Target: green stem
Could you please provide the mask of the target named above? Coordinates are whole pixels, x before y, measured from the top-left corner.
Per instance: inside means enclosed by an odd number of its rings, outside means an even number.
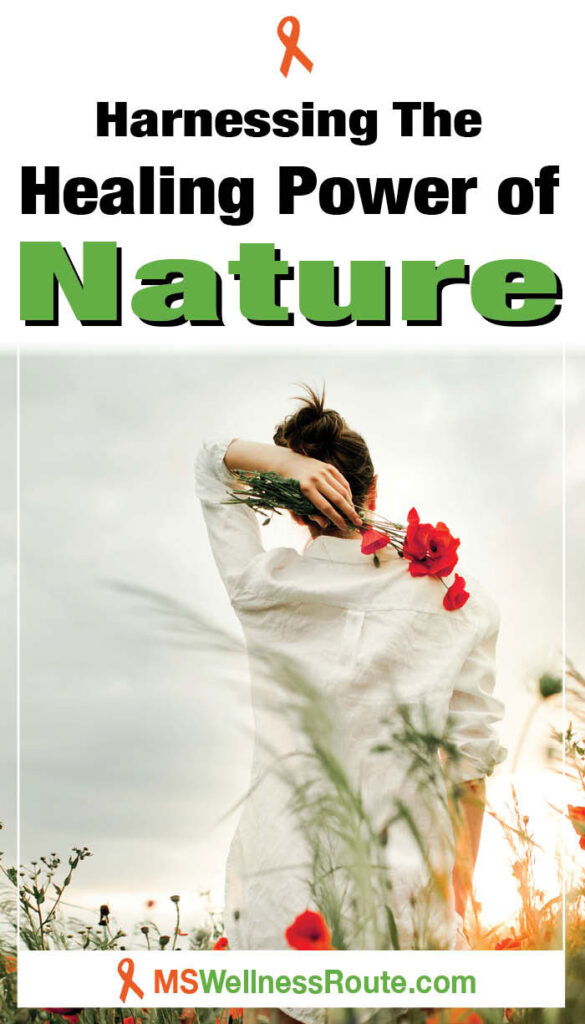
[[[173,939],[172,947],[173,951],[176,947],[176,944],[180,927],[180,912],[179,903],[177,902],[175,903],[176,911],[176,921],[174,934]]]

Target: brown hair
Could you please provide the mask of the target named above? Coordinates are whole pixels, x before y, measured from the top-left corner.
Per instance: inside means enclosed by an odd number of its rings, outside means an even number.
[[[360,434],[350,428],[337,411],[325,408],[325,388],[319,395],[307,385],[302,385],[307,396],[298,396],[302,404],[298,410],[285,418],[276,428],[273,438],[275,444],[333,465],[344,475],[351,489],[354,502],[358,507],[363,504],[374,477],[374,468],[366,442]]]

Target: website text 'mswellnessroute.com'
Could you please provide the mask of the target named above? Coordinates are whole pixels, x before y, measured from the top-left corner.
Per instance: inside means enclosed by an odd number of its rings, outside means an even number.
[[[399,995],[405,993],[476,994],[476,980],[474,975],[421,974],[409,981],[402,975],[383,971],[377,974],[351,973],[336,969],[329,969],[311,974],[263,973],[254,969],[245,969],[237,973],[230,973],[226,970],[198,970],[194,968],[187,968],[180,971],[176,969],[165,971],[157,968],[154,973],[154,993],[167,993],[180,991],[186,994],[198,992],[232,995],[253,993],[258,994],[319,994],[339,993],[390,994]]]

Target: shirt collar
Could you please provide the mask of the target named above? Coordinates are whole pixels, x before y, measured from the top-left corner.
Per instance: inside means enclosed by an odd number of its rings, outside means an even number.
[[[372,556],[362,554],[361,550],[360,539],[346,538],[332,536],[320,535],[309,542],[303,552],[303,557],[344,563],[365,565],[372,562]],[[377,552],[380,561],[386,561],[392,558],[398,557],[397,552],[390,544]]]

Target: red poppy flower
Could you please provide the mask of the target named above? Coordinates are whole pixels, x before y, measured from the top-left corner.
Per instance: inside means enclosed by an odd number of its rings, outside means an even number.
[[[216,1018],[215,1024],[230,1024],[231,1021],[237,1021],[243,1019],[243,1008],[230,1008],[227,1010],[222,1010]]]
[[[370,555],[389,544],[389,537],[385,534],[374,529],[367,529],[362,533],[361,552],[366,555]]]
[[[13,973],[17,971],[17,960],[15,956],[7,955],[4,959],[4,967],[6,973]]]
[[[332,950],[331,936],[325,920],[320,914],[310,910],[306,911],[296,917],[292,924],[285,930],[285,937],[289,945],[293,948],[307,950]]]
[[[568,805],[568,811],[570,820],[576,832],[580,837],[579,844],[582,849],[585,849],[585,806],[578,806]]]
[[[513,937],[507,937],[500,940],[495,944],[494,949],[497,950],[505,950],[520,949],[521,947],[520,940],[512,936]]]
[[[409,570],[412,576],[432,575],[442,577],[450,575],[458,561],[457,549],[461,541],[453,537],[445,524],[440,522],[434,527],[428,523],[421,523],[416,509],[412,508],[408,514],[408,524],[403,549],[403,555],[410,561]]]
[[[465,579],[459,575],[455,573],[455,579],[445,594],[443,600],[443,605],[446,610],[451,611],[461,608],[467,601],[470,595],[465,589],[466,583]]]
[[[123,1018],[123,1024],[142,1024],[142,1019],[140,1018],[135,1018],[132,1016],[127,1017]]]
[[[68,1021],[72,1024],[76,1024],[79,1020],[79,1014],[82,1012],[80,1008],[43,1008],[47,1012],[59,1015]]]
[[[215,950],[224,950],[228,949],[229,945],[228,939],[225,937],[220,937],[214,945],[213,948]]]
[[[570,819],[577,833],[581,835],[585,835],[585,806],[580,806],[568,805],[568,810]]]

